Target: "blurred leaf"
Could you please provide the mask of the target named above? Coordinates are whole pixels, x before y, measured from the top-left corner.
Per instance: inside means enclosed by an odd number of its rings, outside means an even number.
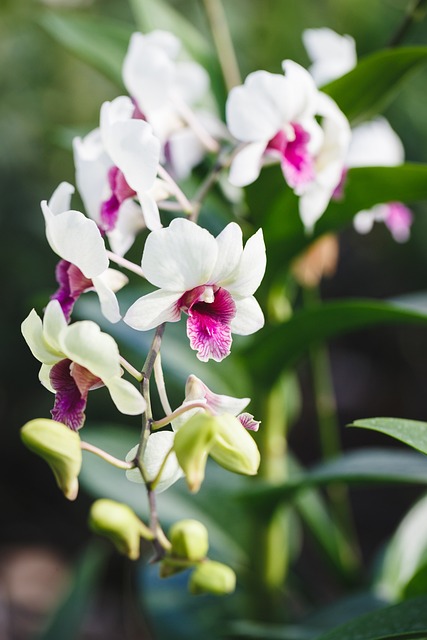
[[[427,597],[423,596],[399,604],[366,614],[316,638],[316,640],[384,640],[402,638],[425,638],[427,634]]]
[[[242,494],[242,498],[245,502],[255,505],[266,511],[271,512],[281,503],[292,499],[296,493],[310,487],[319,487],[339,483],[361,486],[371,484],[427,484],[427,459],[420,454],[405,450],[399,451],[388,449],[373,448],[369,449],[354,450],[328,462],[320,464],[298,477],[292,478],[287,482],[280,485],[254,487],[250,493]]]
[[[107,547],[98,543],[93,542],[86,549],[79,560],[75,569],[74,578],[68,595],[48,623],[47,629],[37,636],[37,640],[75,640],[78,636],[84,621],[84,617],[92,602],[96,588],[102,577],[103,569],[108,556]]]
[[[39,24],[60,44],[77,57],[102,73],[119,86],[123,86],[121,75],[122,64],[128,45],[130,36],[133,30],[132,26],[105,17],[74,14],[62,14],[44,11],[39,20]]]
[[[392,99],[398,92],[403,81],[427,62],[427,47],[416,46],[381,50],[361,59],[353,70],[322,88],[322,90],[331,96],[353,124],[367,119],[379,113]]]
[[[298,212],[298,199],[281,179],[282,186],[265,191],[267,199],[269,193],[280,194],[270,206],[261,204],[264,193],[262,186],[264,181],[277,184],[278,178],[277,169],[269,176],[272,169],[265,168],[260,177],[259,190],[248,190],[248,203],[257,222],[263,229],[267,246],[268,264],[267,280],[275,278],[288,267],[290,262],[314,240],[325,233],[338,231],[349,223],[357,212],[370,208],[376,204],[394,201],[413,202],[427,199],[427,165],[409,163],[395,167],[364,167],[349,169],[343,199],[339,201],[332,201],[317,223],[312,234],[306,234]]]
[[[354,427],[358,427],[372,430],[380,432],[390,436],[426,454],[427,454],[427,422],[396,418],[371,418],[358,420],[347,426]]]
[[[426,592],[427,588],[427,496],[423,496],[408,513],[402,521],[386,548],[380,568],[375,581],[375,588],[377,592],[391,600],[400,600],[409,593],[413,595],[419,595]]]
[[[363,328],[380,324],[407,323],[427,324],[427,315],[419,312],[403,309],[389,303],[363,300],[324,303],[316,307],[298,311],[287,321],[277,326],[264,329],[250,345],[246,352],[250,366],[256,370],[259,383],[268,387],[281,372],[287,369],[306,353],[310,346],[341,334]]]

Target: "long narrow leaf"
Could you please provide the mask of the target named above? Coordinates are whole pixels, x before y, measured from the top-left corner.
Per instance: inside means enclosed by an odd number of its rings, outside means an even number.
[[[427,423],[425,422],[396,418],[372,418],[357,420],[348,426],[368,429],[380,432],[390,436],[414,448],[423,453],[427,454]]]

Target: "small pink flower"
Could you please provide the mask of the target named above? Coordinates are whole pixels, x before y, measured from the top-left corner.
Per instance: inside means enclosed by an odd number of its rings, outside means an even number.
[[[147,237],[142,260],[142,268],[147,280],[160,289],[142,297],[131,306],[123,320],[136,330],[149,330],[164,322],[177,322],[183,312],[188,315],[187,332],[192,347],[201,361],[212,359],[219,361],[229,355],[232,341],[231,334],[249,335],[262,327],[264,323],[263,313],[253,295],[262,280],[266,267],[265,247],[261,230],[251,237],[243,248],[241,229],[237,224],[231,223],[215,238],[206,230],[188,220],[179,218],[172,221],[168,228],[153,232]]]

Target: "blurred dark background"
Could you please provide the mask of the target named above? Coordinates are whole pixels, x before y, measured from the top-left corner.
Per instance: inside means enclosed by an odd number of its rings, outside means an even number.
[[[54,269],[56,258],[47,245],[39,202],[48,199],[60,180],[74,182],[73,165],[69,144],[72,132],[86,132],[97,124],[100,103],[116,96],[119,90],[113,84],[68,53],[40,27],[39,14],[46,9],[63,13],[77,9],[91,14],[114,17],[123,22],[132,23],[131,9],[123,0],[63,1],[1,0],[0,11],[1,102],[0,107],[0,162],[2,273],[1,349],[3,364],[0,392],[1,427],[0,432],[0,580],[9,581],[20,562],[27,568],[37,562],[64,581],[68,566],[90,536],[85,521],[90,500],[83,492],[77,503],[68,503],[61,497],[45,464],[25,450],[19,439],[19,427],[34,416],[49,416],[52,396],[37,383],[38,366],[21,337],[20,324],[34,305],[39,311],[55,288]],[[331,360],[344,448],[384,444],[384,439],[374,434],[345,430],[344,425],[356,418],[385,415],[425,420],[427,415],[426,382],[427,331],[423,327],[391,327],[366,330],[332,341]],[[402,21],[408,2],[401,0],[235,0],[224,2],[243,77],[260,67],[278,73],[281,60],[288,57],[309,64],[300,39],[303,28],[328,26],[340,33],[350,33],[356,40],[359,57],[386,46]],[[368,236],[359,236],[349,227],[340,235],[340,257],[337,274],[322,285],[323,298],[358,297],[387,298],[424,291],[427,309],[427,229],[426,204],[414,204],[415,220],[410,241],[404,245],[395,244],[385,227],[378,224]],[[356,522],[361,530],[361,544],[369,560],[420,492],[415,489],[390,489],[372,490],[352,493]],[[427,162],[426,91],[427,70],[422,70],[409,80],[384,114],[404,142],[407,160]],[[309,372],[305,363],[299,369],[303,398],[303,413],[291,436],[291,444],[303,462],[314,463],[319,454]],[[201,1],[176,0],[172,4],[195,23],[203,33],[209,33]],[[427,20],[412,25],[402,44],[427,44]],[[27,637],[22,629],[13,639]]]

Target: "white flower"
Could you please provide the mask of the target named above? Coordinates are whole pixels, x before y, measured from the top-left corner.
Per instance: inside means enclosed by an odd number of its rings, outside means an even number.
[[[304,223],[309,229],[323,213],[340,179],[344,160],[350,138],[350,128],[346,118],[331,99],[318,91],[310,74],[297,63],[287,60],[282,63],[285,76],[261,71],[250,74],[243,85],[232,89],[229,95],[226,106],[227,124],[233,136],[245,144],[236,154],[231,164],[229,180],[235,186],[244,186],[256,180],[265,161],[272,158],[279,161],[286,181],[297,195],[303,196],[300,202],[300,212]],[[316,115],[322,117],[321,126],[316,119]]]
[[[182,179],[188,176],[194,166],[200,163],[208,150],[214,150],[215,138],[226,137],[226,131],[216,116],[203,109],[193,109],[194,105],[207,97],[209,86],[209,78],[203,67],[193,61],[180,59],[181,49],[181,42],[169,32],[157,30],[145,35],[136,32],[132,35],[123,66],[123,81],[129,93],[136,102],[140,115],[149,122],[162,144],[163,155],[162,162],[170,163],[172,172],[177,179]]]
[[[62,422],[75,431],[84,424],[84,411],[89,390],[105,385],[108,389],[112,399],[119,411],[128,415],[139,415],[145,410],[145,402],[138,390],[129,382],[123,379],[118,346],[111,336],[101,331],[98,325],[91,321],[81,321],[68,325],[65,319],[59,301],[53,300],[46,307],[43,321],[33,309],[22,324],[22,333],[33,354],[42,364],[40,379],[45,386],[56,394],[52,417],[59,422]]]
[[[95,222],[85,217],[81,212],[69,210],[71,196],[74,192],[74,187],[65,181],[57,187],[48,203],[43,200],[41,207],[45,219],[47,239],[52,249],[61,259],[56,271],[57,280],[60,287],[53,297],[60,301],[65,317],[69,319],[74,303],[81,293],[93,289],[98,295],[103,315],[112,322],[118,322],[121,318],[118,302],[114,292],[122,288],[129,280],[121,272],[108,268],[109,262],[103,239]]]
[[[138,330],[149,330],[164,322],[177,322],[183,312],[188,314],[187,331],[191,347],[196,350],[199,360],[206,361],[210,358],[220,361],[229,354],[231,345],[231,333],[249,335],[262,327],[264,322],[263,314],[253,295],[262,280],[266,265],[265,248],[261,229],[250,238],[243,249],[241,228],[232,222],[215,239],[208,231],[185,219],[178,218],[172,221],[168,228],[153,232],[147,237],[142,260],[142,268],[147,280],[160,289],[142,297],[131,306],[124,319],[127,324]]]
[[[302,37],[304,45],[309,57],[313,63],[309,70],[317,85],[320,86],[340,77],[348,72],[356,66],[357,62],[356,48],[354,39],[348,35],[341,36],[329,28],[320,28],[318,29],[308,29],[303,32]]]
[[[168,457],[164,466],[159,481],[156,485],[155,490],[158,493],[163,492],[183,476],[185,475],[178,463],[175,453],[170,451],[173,446],[174,442],[175,433],[170,431],[154,432],[149,436],[143,458],[143,463],[148,478],[151,482],[156,478],[167,455]],[[131,482],[140,483],[144,481],[138,468],[126,471],[126,476]],[[138,449],[138,444],[129,451],[126,457],[126,461],[132,461],[136,456]]]
[[[130,98],[123,95],[110,102],[105,102],[101,108],[100,127],[92,131],[84,138],[75,138],[73,143],[77,185],[88,214],[107,234],[113,250],[122,256],[132,245],[137,233],[146,226],[151,229],[161,228],[157,200],[169,195],[163,186],[159,193],[160,181],[156,180],[160,155],[160,142],[153,134],[149,124],[135,117],[135,107]],[[140,207],[135,203],[134,198],[138,200]]]

